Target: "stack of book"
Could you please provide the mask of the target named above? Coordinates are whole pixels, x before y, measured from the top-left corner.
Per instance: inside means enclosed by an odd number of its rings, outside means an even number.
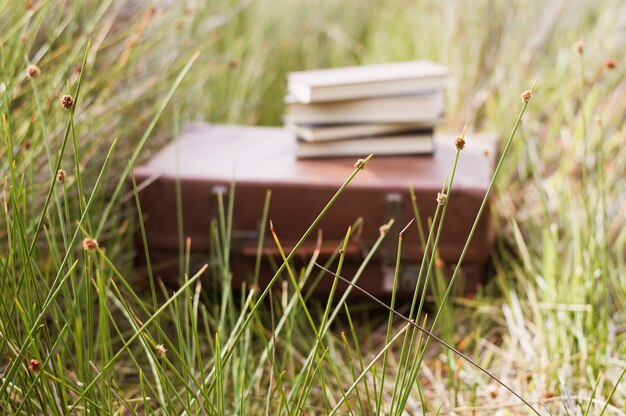
[[[285,127],[298,137],[297,154],[298,158],[361,156],[373,153],[379,155],[419,154],[433,153],[433,128],[442,121],[445,104],[445,87],[447,76],[447,68],[427,61],[404,62],[295,72],[288,73],[288,95],[286,101]]]

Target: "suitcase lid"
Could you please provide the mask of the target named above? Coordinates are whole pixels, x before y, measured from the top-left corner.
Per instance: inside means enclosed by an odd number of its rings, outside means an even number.
[[[296,139],[293,134],[281,128],[222,125],[213,125],[194,123],[187,128],[181,136],[158,152],[149,162],[135,170],[136,175],[144,177],[179,178],[183,180],[208,180],[220,182],[257,183],[267,187],[276,184],[338,188],[353,171],[356,157],[296,160]],[[451,171],[455,154],[453,134],[437,134],[435,138],[435,151],[433,155],[418,155],[373,157],[366,167],[349,185],[353,188],[358,187],[396,189],[406,189],[410,181],[415,188],[441,189],[446,176]],[[466,137],[466,147],[461,154],[453,189],[485,189],[491,179],[497,139],[493,134],[471,134]]]

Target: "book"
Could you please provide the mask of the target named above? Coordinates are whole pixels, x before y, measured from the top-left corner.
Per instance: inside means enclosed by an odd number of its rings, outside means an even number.
[[[396,135],[329,141],[312,142],[302,141],[298,141],[296,152],[297,158],[342,157],[348,156],[359,157],[363,157],[373,153],[378,156],[383,155],[392,155],[425,154],[433,152],[434,146],[432,131],[428,132],[419,132]]]
[[[303,104],[319,102],[345,100],[439,90],[444,90],[448,73],[447,68],[428,61],[420,60],[416,61],[380,64],[291,72],[287,75],[289,94]]]
[[[294,134],[299,138],[306,141],[320,141],[335,140],[362,137],[371,137],[394,133],[402,133],[424,129],[432,128],[431,124],[402,123],[388,124],[390,123],[368,124],[348,124],[316,125],[308,124],[304,125],[290,123],[285,125],[286,129]]]
[[[311,104],[304,104],[294,101],[292,97],[286,97],[287,105],[285,123],[298,124],[330,124],[353,123],[409,123],[432,124],[437,123],[443,116],[445,105],[445,99],[443,91],[430,94],[408,95],[369,99]]]

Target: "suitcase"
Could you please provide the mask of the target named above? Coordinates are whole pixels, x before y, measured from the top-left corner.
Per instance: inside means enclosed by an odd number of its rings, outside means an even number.
[[[217,216],[217,197],[221,194],[225,205],[230,187],[234,182],[234,205],[231,238],[231,258],[232,282],[234,289],[249,280],[254,272],[261,221],[267,190],[271,190],[269,216],[287,254],[353,170],[356,158],[296,160],[296,140],[292,134],[281,128],[198,124],[189,125],[181,136],[157,153],[145,164],[135,169],[149,250],[154,273],[167,282],[178,282],[179,231],[177,224],[176,184],[179,179],[183,230],[182,235],[190,238],[190,249],[196,263],[209,263],[211,224]],[[376,296],[390,295],[392,287],[399,231],[414,217],[409,188],[412,183],[424,229],[428,233],[428,218],[433,216],[437,204],[436,197],[452,167],[455,153],[452,135],[436,135],[434,155],[373,157],[345,190],[318,226],[323,236],[320,254],[321,263],[336,251],[348,228],[358,218],[362,218],[362,227],[347,247],[342,275],[351,279],[380,233],[380,227],[392,218],[396,221],[359,280],[359,285]],[[492,175],[498,139],[491,134],[473,134],[466,137],[466,147],[461,154],[439,245],[440,268],[451,269],[459,257]],[[464,261],[457,289],[468,294],[476,291],[485,279],[485,272],[494,238],[490,209],[486,207]],[[398,294],[413,294],[423,251],[416,228],[411,226],[404,235]],[[267,226],[263,248],[263,260],[258,284],[262,286],[275,274],[271,264],[282,264],[281,258]],[[304,265],[316,246],[317,233],[313,232],[295,256]],[[317,294],[327,294],[332,284],[333,276],[326,276],[313,288]],[[137,236],[137,253],[143,253],[142,238]],[[339,293],[347,287],[339,284]]]

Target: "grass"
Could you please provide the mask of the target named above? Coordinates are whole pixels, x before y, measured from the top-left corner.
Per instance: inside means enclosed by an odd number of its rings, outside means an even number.
[[[477,2],[341,1],[237,1],[174,3],[123,2],[118,0],[73,2],[0,0],[0,112],[2,116],[0,250],[0,412],[4,414],[433,414],[534,414],[509,389],[523,397],[540,415],[626,414],[624,323],[626,316],[625,113],[624,22],[626,10],[620,1]],[[393,312],[372,304],[366,314],[344,302],[350,293],[317,301],[304,283],[341,277],[342,247],[322,266],[315,254],[302,270],[291,266],[292,252],[282,252],[279,223],[271,232],[285,259],[269,288],[246,287],[240,297],[226,290],[218,297],[206,289],[209,279],[229,288],[229,250],[234,198],[218,198],[221,215],[213,227],[211,261],[204,270],[192,270],[184,235],[180,235],[181,285],[175,293],[157,283],[138,289],[132,235],[142,224],[136,213],[136,188],[127,187],[132,169],[193,119],[254,124],[279,124],[286,71],[294,69],[417,58],[438,60],[451,68],[447,124],[454,131],[486,129],[508,138],[522,106],[518,95],[537,79],[533,97],[521,118],[491,187],[498,241],[493,257],[494,279],[474,299],[453,297],[434,263],[446,205],[438,208],[429,229],[417,230],[430,252],[419,276],[435,289],[435,304],[430,308],[417,292],[407,317],[429,332],[422,331]],[[355,283],[379,246],[407,224],[389,224],[355,276],[345,276]],[[487,371],[487,375],[439,343],[428,343],[432,333]],[[59,99],[69,93],[77,102],[69,111],[60,107]],[[346,226],[346,243],[362,224],[357,218]],[[83,238],[96,238],[99,248],[83,250]],[[454,199],[453,170],[443,188]],[[37,78],[26,76],[29,63],[42,69]],[[59,168],[67,173],[62,183],[56,179]],[[574,46],[583,37],[581,54]],[[303,238],[315,231],[315,220]]]

